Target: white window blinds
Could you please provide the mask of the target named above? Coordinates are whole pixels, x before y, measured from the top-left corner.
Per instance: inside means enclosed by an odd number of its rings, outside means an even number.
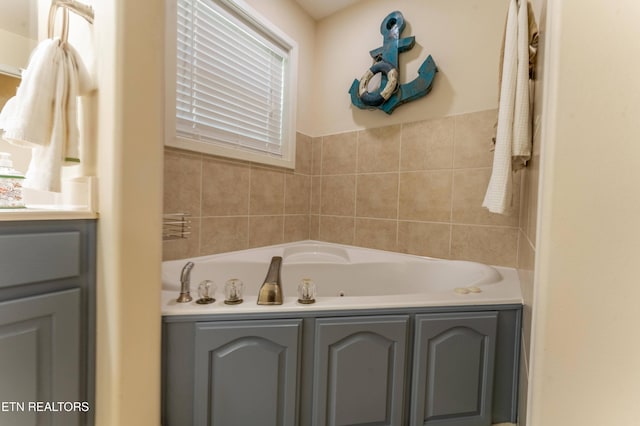
[[[285,157],[290,133],[286,127],[291,123],[286,120],[289,99],[287,95],[289,48],[282,44],[267,31],[263,31],[252,18],[233,8],[224,0],[177,0],[176,135],[182,137],[225,147],[261,153],[277,157]]]

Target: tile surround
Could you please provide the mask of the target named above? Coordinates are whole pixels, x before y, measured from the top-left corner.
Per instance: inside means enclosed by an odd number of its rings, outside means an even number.
[[[438,170],[434,171],[424,171],[404,172],[400,173],[399,194],[399,220],[414,220],[428,222],[451,222],[452,176],[452,170]]]
[[[444,169],[451,169],[453,165],[455,117],[446,117],[446,118],[422,121],[404,124],[402,126],[400,171],[406,171]],[[429,134],[429,138],[424,136]]]
[[[398,167],[400,155],[400,149],[401,125],[392,126],[363,130],[357,132],[358,141],[357,145],[358,149],[357,154],[357,169],[358,173],[376,172],[391,172],[398,171]]]
[[[250,201],[249,215],[282,215],[284,212],[284,198],[285,190],[284,186],[285,178],[285,174],[280,170],[257,167],[251,167],[251,181],[249,193]]]
[[[490,144],[497,111],[492,110],[313,138],[298,133],[295,171],[291,171],[186,152],[168,148],[165,153],[165,213],[184,209],[193,215],[194,230],[191,240],[165,241],[165,259],[208,254],[309,238],[435,257],[476,260],[492,264],[516,266],[522,214],[520,210],[520,174],[515,174],[513,214],[502,216],[489,213],[480,206],[491,170],[492,154]]]
[[[294,171],[258,165],[247,162],[226,159],[169,148],[165,148],[165,170],[164,213],[182,212],[190,214],[192,219],[192,233],[188,239],[165,241],[163,245],[163,259],[167,260],[218,253],[309,238],[311,177],[312,167],[312,138],[298,133],[296,151],[296,167]]]
[[[355,216],[356,175],[331,175],[322,177],[320,192],[321,202],[320,206],[322,214],[326,215],[349,216]]]
[[[371,217],[389,219],[396,219],[398,214],[398,173],[373,173],[371,174],[361,174],[357,176],[356,205],[356,217]]]
[[[411,254],[441,258],[449,258],[452,225],[448,223],[441,223],[398,221],[398,251]]]
[[[495,133],[494,127],[497,121],[497,110],[489,110],[479,112],[454,116],[455,125],[454,140],[454,162],[453,167],[457,169],[464,168],[487,167],[491,167],[493,162],[492,139]]]
[[[203,168],[202,173],[202,216],[222,216],[247,215],[249,211],[249,190],[251,182],[251,168],[248,164],[219,161],[205,158],[202,161]],[[216,184],[207,184],[209,182]]]
[[[355,173],[356,170],[357,136],[355,132],[327,136],[323,138],[322,147],[322,156],[320,161],[321,167],[321,172],[315,174],[329,175],[351,173]]]

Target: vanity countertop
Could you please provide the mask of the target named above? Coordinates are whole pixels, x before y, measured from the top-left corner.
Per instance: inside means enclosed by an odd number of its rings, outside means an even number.
[[[83,210],[63,209],[51,207],[26,207],[28,208],[12,209],[0,209],[0,221],[18,221],[41,220],[61,220],[84,219],[98,219],[98,213],[93,211]]]

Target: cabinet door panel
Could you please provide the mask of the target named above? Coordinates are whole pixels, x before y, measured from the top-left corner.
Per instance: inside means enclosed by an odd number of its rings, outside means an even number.
[[[7,235],[0,235],[0,269],[2,273],[0,277],[0,287],[6,287],[24,284],[74,277],[80,274],[80,260],[81,234],[78,230],[69,232],[44,232],[29,234]]]
[[[279,321],[253,321],[202,323],[196,325],[195,379],[194,398],[194,423],[199,425],[228,426],[260,425],[287,426],[296,424],[296,401],[299,339],[301,320],[283,320]]]
[[[401,425],[403,416],[403,404],[406,339],[408,316],[388,317],[338,318],[317,320],[316,327],[313,424],[317,426],[332,425],[330,426],[362,424],[372,425]]]
[[[491,413],[497,320],[498,315],[495,311],[483,313],[439,314],[416,315],[416,335],[412,391],[412,406],[411,425],[486,426],[491,425]]]
[[[0,387],[0,401],[10,401],[24,403],[23,407],[16,406],[15,410],[0,412],[0,424],[10,424],[15,426],[41,424],[66,426],[79,425],[80,415],[76,412],[29,411],[29,402],[80,401],[80,378],[78,366],[80,362],[80,333],[79,329],[80,313],[80,290],[76,289],[0,303]]]

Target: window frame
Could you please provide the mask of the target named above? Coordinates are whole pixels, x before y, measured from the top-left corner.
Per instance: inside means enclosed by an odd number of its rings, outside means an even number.
[[[295,169],[296,133],[296,114],[298,55],[298,44],[281,30],[241,0],[208,0],[218,4],[222,7],[229,9],[255,30],[264,34],[279,43],[288,53],[286,75],[284,87],[283,128],[281,145],[282,155],[278,155],[248,150],[241,147],[223,146],[200,140],[192,139],[177,135],[176,128],[176,114],[177,22],[177,0],[166,0],[165,69],[165,146],[228,158],[236,159],[291,169]]]

